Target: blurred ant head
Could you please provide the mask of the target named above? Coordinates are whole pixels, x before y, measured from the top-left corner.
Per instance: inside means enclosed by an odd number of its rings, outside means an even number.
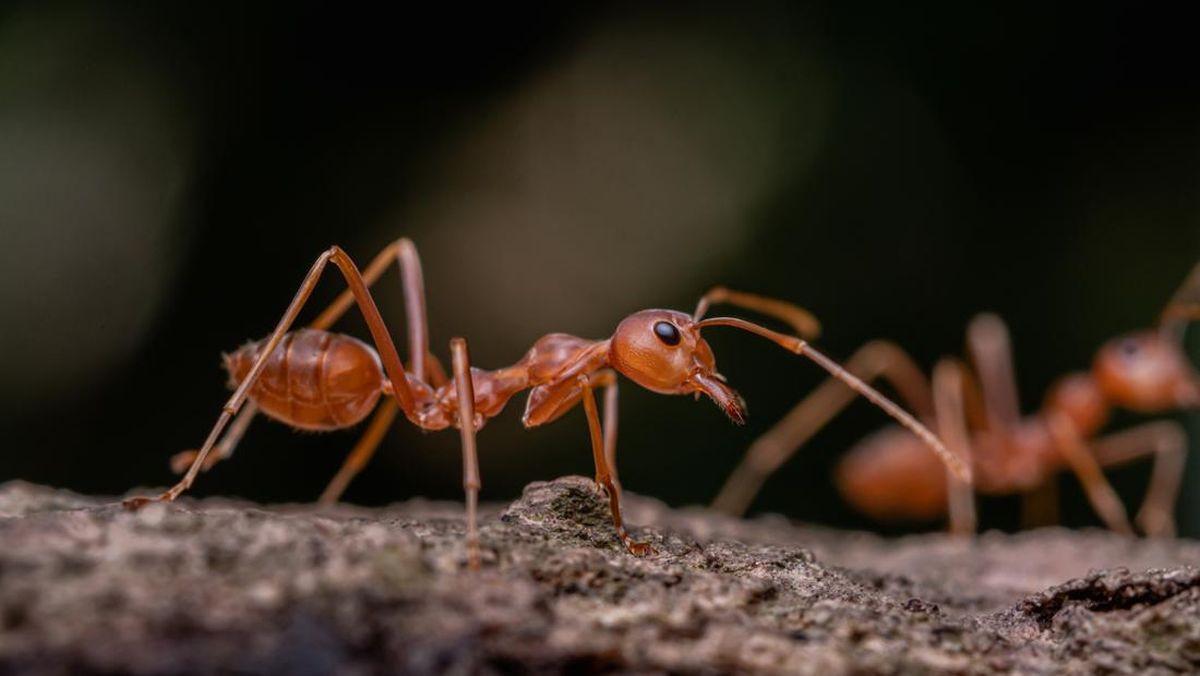
[[[1101,347],[1093,361],[1092,374],[1105,397],[1121,407],[1140,412],[1160,412],[1177,408],[1200,407],[1200,377],[1187,359],[1179,342],[1161,332],[1143,331],[1122,336],[1108,342]]]
[[[701,324],[685,313],[668,310],[645,310],[626,317],[618,326],[611,340],[609,360],[613,368],[643,387],[660,394],[679,394],[702,393],[708,396],[737,424],[745,423],[746,408],[742,397],[725,383],[725,379],[716,370],[715,358],[709,345],[700,335]]]

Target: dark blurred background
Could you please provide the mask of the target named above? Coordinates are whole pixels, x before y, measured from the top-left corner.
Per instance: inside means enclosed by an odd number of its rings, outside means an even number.
[[[720,283],[787,298],[812,309],[826,325],[819,346],[842,359],[870,337],[894,338],[925,365],[962,350],[964,324],[979,310],[997,310],[1012,327],[1024,407],[1031,412],[1054,377],[1087,366],[1096,347],[1114,334],[1149,325],[1200,253],[1200,80],[1193,23],[1162,6],[1093,3],[1082,9],[951,2],[915,7],[883,2],[756,3],[743,7],[537,6],[353,6],[304,2],[271,4],[29,2],[0,8],[0,352],[3,356],[0,479],[17,478],[108,494],[172,481],[166,458],[201,443],[227,394],[218,355],[270,331],[317,253],[336,242],[362,262],[398,235],[412,236],[423,255],[434,346],[465,334],[479,366],[505,366],[547,331],[602,337],[629,311],[658,306],[688,309],[709,285]],[[756,339],[729,331],[710,334],[722,370],[750,401],[750,423],[737,429],[709,403],[652,395],[626,382],[621,393],[620,469],[627,488],[677,504],[709,501],[748,443],[822,378],[818,369]],[[312,436],[259,420],[234,458],[198,481],[195,494],[233,494],[261,501],[313,500],[357,437],[355,431]],[[581,411],[543,429],[521,430],[522,397],[481,434],[484,499],[510,500],[527,481],[593,472]],[[768,483],[754,509],[837,526],[873,527],[842,504],[829,479],[838,454],[887,419],[859,401]],[[457,434],[428,434],[399,424],[345,498],[365,505],[423,496],[460,498]],[[1179,515],[1186,533],[1200,532],[1195,441]],[[1016,528],[1017,499],[995,498],[980,503],[984,527]],[[1061,478],[1066,523],[1097,524],[1072,478]],[[1144,463],[1111,474],[1133,512],[1149,474]],[[377,295],[396,335],[403,336],[399,283],[391,275]],[[341,288],[334,275],[320,288],[308,317]],[[1176,415],[1199,441],[1200,417]],[[366,336],[356,315],[343,328]]]

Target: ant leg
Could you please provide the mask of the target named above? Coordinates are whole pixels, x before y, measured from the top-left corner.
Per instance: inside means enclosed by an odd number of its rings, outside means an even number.
[[[979,379],[979,388],[982,394],[985,415],[990,430],[999,433],[1014,427],[1019,420],[1020,413],[1015,372],[1013,365],[1011,342],[1007,328],[1002,319],[995,314],[985,313],[974,317],[967,327],[967,340],[969,353]]]
[[[1082,484],[1089,501],[1096,512],[1110,529],[1121,534],[1133,535],[1133,530],[1128,520],[1126,511],[1114,489],[1104,476],[1096,457],[1080,438],[1073,428],[1072,423],[1060,414],[1048,416],[1046,421],[1057,448],[1062,454]]]
[[[1184,328],[1188,322],[1200,320],[1200,264],[1196,264],[1166,305],[1160,317],[1159,326],[1165,332],[1175,334],[1175,338],[1182,339]]]
[[[444,369],[428,349],[428,333],[422,269],[415,246],[408,238],[401,238],[388,245],[374,257],[361,274],[364,285],[369,289],[380,279],[393,260],[397,260],[401,272],[409,340],[409,369],[419,381],[425,379],[425,364],[429,365],[431,382],[436,388],[447,381]],[[257,406],[249,401],[203,466],[201,471],[207,471],[218,462],[231,456],[256,414]],[[354,301],[354,295],[349,289],[341,293],[308,327],[325,331],[344,315]],[[177,475],[183,473],[199,453],[195,449],[176,454],[170,461],[172,469]],[[416,358],[419,353],[425,354],[424,360]]]
[[[399,411],[395,401],[388,399],[379,406],[367,429],[349,454],[341,467],[322,493],[318,500],[318,505],[325,506],[336,504],[353,478],[362,470],[373,456]]]
[[[818,337],[821,331],[820,322],[809,311],[786,301],[728,289],[722,286],[717,286],[707,291],[698,302],[693,314],[693,321],[698,321],[704,316],[711,305],[724,303],[745,309],[778,319],[788,324],[802,337],[808,340],[812,340]]]
[[[610,470],[612,481],[619,494],[622,488],[619,478],[616,460],[616,451],[618,424],[618,382],[616,377],[613,373],[610,381],[605,385],[603,407],[604,456]]]
[[[611,512],[615,528],[624,545],[631,555],[643,556],[654,552],[648,543],[634,541],[624,527],[621,512],[619,491],[615,484],[605,457],[604,441],[600,418],[593,392],[593,386],[600,384],[605,376],[602,372],[591,378],[585,375],[579,376],[582,398],[589,427],[590,437],[596,469],[596,482],[608,495]],[[610,373],[608,377],[616,378]]]
[[[732,515],[743,515],[768,478],[839,412],[851,403],[858,395],[839,379],[830,377],[801,401],[773,427],[753,442],[712,503],[713,508]],[[924,420],[933,417],[932,399],[928,382],[911,357],[895,344],[887,341],[872,341],[862,347],[848,359],[845,369],[868,383],[880,377],[889,382],[908,405]]]
[[[1145,534],[1153,536],[1173,536],[1175,531],[1174,510],[1183,474],[1187,450],[1187,439],[1182,427],[1174,421],[1158,421],[1140,425],[1130,429],[1110,435],[1093,442],[1098,462],[1105,467],[1119,465],[1152,453],[1155,457],[1149,487],[1135,520]]]
[[[426,381],[426,362],[430,355],[426,306],[422,268],[414,243],[407,238],[401,238],[388,245],[370,262],[361,275],[366,287],[372,286],[381,276],[394,258],[398,262],[402,278],[402,288],[404,297],[409,355],[409,369],[418,380]],[[311,323],[310,328],[326,329],[342,317],[356,299],[353,290],[345,290]]]
[[[350,257],[340,247],[334,246],[319,256],[305,277],[300,287],[249,372],[224,406],[221,413],[188,471],[177,484],[156,497],[133,497],[123,501],[126,507],[136,509],[152,501],[172,501],[191,486],[204,463],[231,419],[237,414],[248,397],[248,393],[260,377],[267,362],[293,323],[314,289],[328,263],[332,262],[343,275],[368,326],[385,371],[391,381],[395,400],[410,419],[416,418],[415,398],[395,346],[360,273]]]
[[[373,456],[398,412],[394,401],[389,400],[382,403],[369,426],[319,498],[318,504],[325,506],[337,503],[349,484],[366,465]],[[450,382],[440,362],[430,351],[426,356],[430,384],[436,389]]]
[[[466,495],[466,507],[468,564],[471,569],[478,569],[480,565],[480,557],[477,524],[477,508],[478,494],[481,487],[476,441],[476,430],[478,423],[474,405],[474,392],[470,369],[469,355],[466,340],[462,338],[454,338],[451,342],[452,366],[456,388],[458,415],[458,424],[460,431],[463,454],[463,484]]]
[[[963,396],[964,389],[963,366],[958,360],[947,358],[939,361],[933,371],[932,383],[938,433],[950,450],[958,455],[964,464],[971,465],[971,447]],[[973,489],[947,469],[949,521],[950,533],[958,535],[972,535],[977,526]]]
[[[1059,504],[1059,489],[1056,476],[1049,476],[1041,485],[1022,494],[1020,511],[1021,529],[1026,530],[1060,523]]]
[[[208,472],[217,462],[230,458],[257,412],[257,405],[252,401],[248,401],[233,422],[229,429],[202,466],[201,471]],[[176,474],[182,474],[187,470],[198,455],[198,450],[188,450],[176,454],[169,460],[172,471]]]

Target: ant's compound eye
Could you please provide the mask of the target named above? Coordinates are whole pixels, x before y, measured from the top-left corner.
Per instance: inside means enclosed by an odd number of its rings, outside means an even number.
[[[1140,350],[1140,344],[1136,339],[1130,338],[1122,341],[1119,346],[1119,350],[1124,357],[1130,358],[1139,354]]]
[[[654,326],[654,331],[657,337],[665,344],[669,346],[674,346],[679,344],[681,340],[680,334],[677,328],[669,322],[665,321],[659,321]]]

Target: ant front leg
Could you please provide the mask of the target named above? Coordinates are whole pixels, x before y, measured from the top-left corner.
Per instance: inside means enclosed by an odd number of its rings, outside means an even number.
[[[616,459],[616,449],[618,425],[618,381],[614,373],[609,382],[605,385],[603,411],[604,455],[611,474],[613,483],[619,493],[622,489]]]
[[[1098,462],[1105,467],[1119,465],[1150,454],[1155,456],[1149,487],[1135,520],[1144,533],[1151,536],[1173,536],[1175,532],[1174,511],[1187,455],[1187,439],[1183,428],[1175,421],[1155,421],[1104,437],[1093,443]]]
[[[603,371],[594,376],[580,375],[578,380],[582,393],[582,398],[588,423],[591,442],[596,470],[596,482],[608,495],[613,522],[618,534],[628,551],[635,556],[643,556],[654,552],[653,548],[647,543],[634,541],[624,527],[620,505],[620,493],[606,459],[605,437],[592,388],[598,385],[608,386],[616,377],[612,371]],[[615,445],[615,436],[611,439]],[[611,454],[615,457],[615,448]]]

